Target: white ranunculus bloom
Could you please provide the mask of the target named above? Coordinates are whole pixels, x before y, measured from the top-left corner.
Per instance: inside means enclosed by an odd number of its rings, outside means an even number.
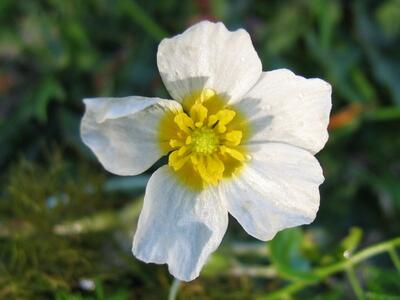
[[[249,35],[245,30],[228,31],[223,24],[204,21],[191,27],[182,34],[163,40],[158,47],[157,62],[163,82],[174,100],[133,96],[124,98],[97,98],[84,100],[86,111],[81,124],[81,136],[107,170],[118,175],[136,175],[145,171],[162,156],[168,155],[168,163],[153,174],[147,186],[144,202],[133,244],[133,254],[142,261],[168,265],[172,276],[189,282],[198,276],[209,255],[219,246],[227,228],[229,211],[250,235],[264,241],[271,240],[279,230],[313,222],[319,207],[319,186],[324,179],[320,165],[313,155],[322,149],[328,138],[327,128],[331,106],[331,86],[323,80],[303,78],[286,69],[264,72]]]

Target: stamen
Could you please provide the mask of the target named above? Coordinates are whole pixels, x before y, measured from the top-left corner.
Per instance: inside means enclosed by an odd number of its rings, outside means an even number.
[[[185,164],[190,158],[190,156],[183,156],[183,157],[178,154],[179,150],[176,150],[169,155],[169,160],[168,164],[176,171],[182,168]]]
[[[190,150],[189,147],[185,146],[183,146],[178,150],[178,154],[181,156],[182,156]]]
[[[180,140],[174,139],[172,139],[169,141],[169,145],[173,148],[178,148],[184,145],[184,143]]]
[[[180,171],[185,164],[190,164],[191,168],[186,169],[182,172],[190,171],[196,173],[184,175],[191,177],[198,176],[203,184],[216,184],[225,176],[231,175],[242,163],[246,161],[246,155],[242,147],[238,148],[242,141],[243,135],[243,131],[237,128],[237,124],[247,124],[244,122],[235,122],[235,129],[231,128],[230,122],[238,115],[233,109],[220,107],[223,109],[218,110],[218,106],[212,103],[217,95],[211,90],[205,90],[198,94],[197,98],[192,98],[191,107],[188,108],[189,114],[182,112],[176,114],[173,120],[177,129],[177,131],[169,141],[170,147],[175,150],[170,153],[168,163],[174,171]],[[215,112],[209,116],[209,110]],[[244,121],[240,119],[237,121]]]
[[[229,142],[230,146],[236,146],[240,144],[243,135],[242,131],[237,130],[233,130],[225,134],[225,139]]]
[[[244,155],[239,151],[235,149],[230,148],[225,146],[220,146],[221,152],[223,154],[228,154],[232,157],[242,162],[246,160]]]
[[[174,119],[175,122],[181,130],[188,134],[190,133],[190,129],[194,129],[194,124],[192,119],[185,113],[180,113],[176,115]]]
[[[190,115],[196,127],[199,128],[203,126],[203,123],[207,116],[208,111],[207,108],[200,103],[195,103],[192,107],[190,111]]]

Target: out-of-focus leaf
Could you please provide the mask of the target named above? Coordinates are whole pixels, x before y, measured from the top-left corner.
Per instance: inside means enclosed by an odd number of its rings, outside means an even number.
[[[365,294],[366,300],[400,300],[400,296],[392,295],[388,295],[384,293],[380,293],[368,292]]]
[[[99,300],[106,300],[105,296],[105,292],[104,291],[103,286],[100,280],[96,280],[96,285],[95,283],[96,289],[95,287],[96,299]]]
[[[65,94],[64,90],[60,84],[53,78],[48,77],[42,81],[38,87],[36,92],[33,96],[33,100],[35,104],[35,108],[34,113],[36,117],[39,121],[43,122],[47,120],[47,108],[50,102],[54,100],[59,101],[63,100],[65,98]]]
[[[20,37],[25,50],[34,58],[36,64],[47,71],[65,68],[70,61],[70,56],[63,45],[67,42],[66,41],[59,30],[55,30],[59,25],[58,20],[49,16],[45,17],[39,12],[37,7],[31,7],[36,13],[29,14],[22,20],[18,30],[19,30],[18,34]]]
[[[382,206],[382,210],[389,216],[392,216],[396,214],[396,212],[400,212],[400,190],[399,179],[391,174],[389,170],[383,170],[382,174],[376,175],[371,175],[365,178],[368,183],[376,193],[380,202],[378,203]]]
[[[387,269],[380,269],[372,267],[367,271],[365,275],[366,285],[368,292],[367,299],[382,300],[386,299],[395,300],[400,300],[400,286],[399,284],[400,280],[400,276],[399,272],[393,270]]]
[[[147,33],[151,35],[154,39],[159,40],[167,36],[166,31],[162,28],[150,17],[148,13],[139,6],[136,2],[132,1],[123,0],[119,0],[118,3],[120,11],[127,15],[135,22],[143,28]]]
[[[20,55],[23,46],[21,41],[19,37],[16,36],[14,32],[8,29],[5,28],[0,31],[0,56],[2,57],[6,57],[10,59],[12,58],[14,59]]]
[[[319,24],[319,37],[320,45],[324,48],[329,48],[331,44],[332,40],[332,36],[334,32],[335,27],[339,22],[341,18],[341,11],[340,2],[336,1],[326,0],[314,0],[306,2],[316,16]]]
[[[362,238],[363,232],[361,228],[357,227],[352,227],[349,232],[348,236],[343,239],[340,245],[341,251],[343,254],[344,258],[349,258],[358,246]]]
[[[265,46],[270,55],[276,55],[290,49],[300,37],[303,33],[306,27],[305,26],[304,20],[300,20],[298,16],[305,12],[305,8],[300,4],[296,2],[293,5],[283,6],[276,12],[274,18],[271,23],[267,25],[266,31],[267,33],[267,37]]]
[[[353,102],[362,100],[362,94],[356,89],[352,83],[351,75],[351,71],[357,64],[360,59],[360,52],[357,48],[353,48],[351,44],[347,44],[339,49],[325,49],[319,43],[317,35],[313,32],[308,32],[306,36],[306,45],[308,50],[323,67],[327,72],[329,77],[328,79],[334,87],[334,92],[344,98],[348,102]]]
[[[366,101],[367,102],[371,103],[376,102],[376,91],[372,84],[361,70],[357,68],[358,69],[354,69],[351,75],[355,85],[362,95],[361,99]]]
[[[230,257],[220,251],[216,251],[218,252],[213,253],[205,266],[202,271],[202,274],[206,276],[215,276],[222,272],[220,271],[223,270],[228,270],[231,264],[230,259]]]
[[[390,0],[388,1],[382,1],[376,12],[376,17],[378,22],[380,26],[386,34],[390,37],[396,37],[396,35],[400,34],[400,1],[396,0]]]
[[[372,74],[379,81],[389,89],[393,97],[394,102],[398,105],[400,105],[400,63],[398,59],[390,56],[383,53],[383,49],[378,48],[379,44],[383,44],[382,38],[384,38],[380,33],[376,27],[371,21],[367,14],[365,7],[361,5],[359,0],[355,6],[356,22],[356,28],[363,46],[367,55],[368,59],[372,66]]]
[[[375,121],[387,121],[396,120],[400,119],[400,108],[392,106],[393,107],[382,108],[374,110],[370,112],[367,112],[366,117],[367,119]]]
[[[303,239],[303,234],[300,228],[292,228],[279,232],[271,242],[269,242],[270,258],[280,275],[286,278],[294,280],[312,280],[317,277],[310,270],[310,263],[303,255],[301,251],[301,247]]]
[[[57,112],[58,116],[57,120],[63,139],[68,146],[72,147],[78,150],[78,151],[89,159],[93,159],[93,155],[89,149],[82,141],[80,135],[80,131],[79,124],[80,126],[81,115],[75,113],[70,110],[65,109],[65,107],[61,107]]]

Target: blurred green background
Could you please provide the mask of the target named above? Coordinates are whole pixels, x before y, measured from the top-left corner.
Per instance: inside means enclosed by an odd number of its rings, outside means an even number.
[[[302,0],[282,1],[219,0],[206,1],[56,0],[30,1],[0,0],[0,299],[112,299],[167,299],[172,280],[165,266],[147,265],[135,259],[129,252],[146,182],[155,168],[138,177],[118,177],[107,173],[79,139],[79,123],[83,113],[82,97],[135,95],[168,97],[156,67],[157,45],[163,37],[175,35],[201,19],[222,20],[231,30],[243,27],[249,32],[266,71],[284,67],[307,77],[321,77],[333,85],[333,109],[330,126],[330,141],[318,156],[327,179],[321,188],[321,208],[313,225],[282,231],[272,242],[262,243],[248,236],[233,219],[221,246],[195,281],[179,285],[178,299],[400,299],[400,0],[368,1]]]

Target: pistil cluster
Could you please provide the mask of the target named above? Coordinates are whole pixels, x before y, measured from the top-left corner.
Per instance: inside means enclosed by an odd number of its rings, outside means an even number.
[[[205,183],[212,184],[217,184],[227,172],[227,165],[232,165],[232,160],[239,164],[243,162],[246,158],[240,146],[243,136],[243,132],[231,126],[237,114],[234,110],[223,108],[211,114],[205,104],[199,99],[189,108],[188,113],[180,112],[174,116],[173,120],[179,131],[169,141],[169,146],[173,149],[169,156],[169,165],[173,170],[178,171],[188,164],[191,164],[192,169],[198,174]]]

